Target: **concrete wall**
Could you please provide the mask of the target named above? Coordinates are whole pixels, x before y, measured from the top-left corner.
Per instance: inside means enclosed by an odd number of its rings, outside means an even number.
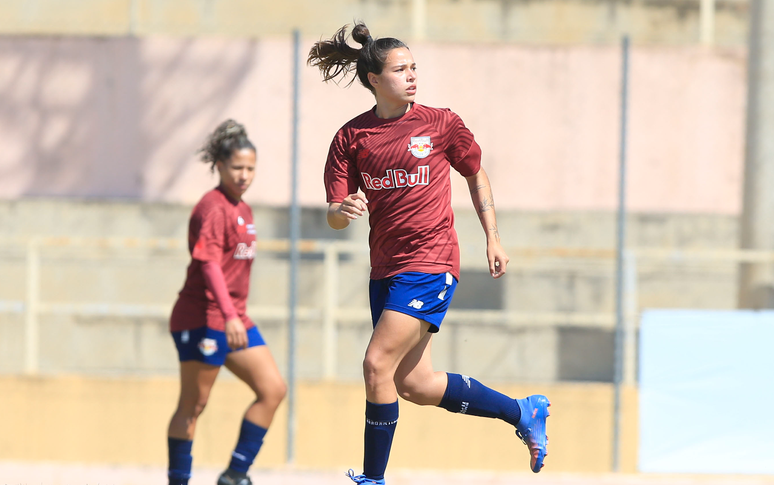
[[[129,378],[115,379],[62,376],[37,378],[0,377],[0,413],[7,417],[0,435],[0,455],[6,460],[162,465],[166,463],[166,428],[177,401],[178,385],[174,378]],[[437,408],[425,408],[402,402],[400,419],[390,461],[390,468],[474,469],[527,471],[529,458],[526,448],[507,425],[499,421],[452,414]],[[586,384],[553,386],[495,386],[503,392],[515,396],[544,392],[552,402],[548,428],[550,439],[546,468],[552,472],[602,472],[611,470],[612,387],[605,385]],[[365,396],[361,384],[302,383],[298,389],[296,466],[302,468],[358,468],[362,462],[363,413]],[[225,369],[215,386],[209,403],[197,427],[193,450],[195,466],[225,466],[236,441],[240,419],[252,398],[248,387],[226,374]],[[637,447],[637,392],[627,388],[623,394],[622,435],[622,471],[635,472]],[[276,467],[284,464],[286,441],[286,407],[282,404],[256,463],[256,467]]]
[[[542,44],[586,44],[617,43],[623,33],[630,33],[637,42],[652,44],[698,44],[700,37],[700,0],[543,0],[538,2],[530,0],[328,0],[324,2],[309,0],[266,1],[223,0],[216,2],[200,0],[71,0],[65,3],[54,0],[30,0],[23,2],[4,2],[0,7],[0,32],[14,34],[133,35],[216,35],[258,37],[287,34],[296,27],[309,36],[329,35],[344,23],[363,18],[377,35],[398,37],[404,39],[461,42],[508,42]],[[742,46],[746,44],[748,0],[716,0],[714,40],[718,45]]]
[[[615,232],[613,213],[502,211],[499,218],[501,233],[512,259],[505,279],[494,281],[486,273],[482,230],[473,211],[458,210],[456,224],[462,247],[462,279],[451,309],[473,311],[460,321],[447,320],[435,340],[434,360],[438,368],[504,382],[612,381],[612,325],[614,308],[613,247]],[[43,312],[40,317],[41,372],[48,373],[72,372],[99,373],[176,373],[175,349],[167,332],[169,312],[183,281],[188,258],[184,242],[189,206],[145,203],[47,200],[0,202],[0,225],[6,234],[23,240],[34,235],[79,238],[177,238],[178,249],[153,249],[49,246],[41,250],[41,302],[50,304],[149,305],[151,314],[119,314]],[[736,268],[732,263],[683,263],[671,259],[639,265],[638,308],[699,308],[734,309]],[[736,247],[737,219],[731,216],[684,214],[634,214],[630,217],[629,240],[630,247],[668,247],[684,249],[727,249]],[[336,376],[343,381],[360,381],[361,360],[370,335],[366,284],[369,268],[365,253],[341,258],[338,305],[361,313],[339,327]],[[287,308],[288,260],[285,254],[259,253],[253,268],[249,304],[282,369],[286,368],[287,324],[282,312]],[[26,296],[26,248],[0,239],[0,301],[18,302],[18,310],[0,311],[0,373],[23,371],[23,314],[20,307]],[[309,312],[299,320],[298,374],[303,379],[315,380],[323,377],[322,318],[326,291],[320,254],[303,258],[300,271],[299,305]],[[365,246],[367,228],[363,220],[346,231],[335,232],[325,226],[323,209],[308,209],[303,212],[302,238],[330,239],[344,237]],[[287,237],[287,209],[254,206],[258,236],[262,240]],[[498,309],[527,315],[552,313],[550,320],[527,318],[519,323],[491,322],[480,316],[481,311]],[[598,257],[537,257],[536,248],[581,249]],[[579,325],[572,320],[576,314],[597,315],[606,320]]]
[[[158,38],[0,38],[0,198],[9,200],[29,196],[124,198],[134,200],[192,204],[218,181],[196,158],[195,151],[217,123],[230,116],[245,123],[259,150],[259,176],[245,199],[256,205],[286,206],[290,196],[291,94],[291,46],[288,39],[239,40]],[[528,47],[513,45],[490,46],[417,42],[412,49],[420,68],[419,103],[455,109],[478,137],[500,210],[611,211],[616,206],[619,130],[620,53],[617,47]],[[739,213],[743,151],[745,58],[742,52],[683,48],[638,47],[632,51],[628,207],[639,212]],[[349,89],[323,84],[317,71],[302,68],[300,116],[300,199],[303,206],[324,206],[322,168],[333,133],[346,121],[372,106],[373,97],[359,85]],[[454,206],[469,207],[471,202],[462,176],[453,177]],[[304,37],[303,51],[319,37]],[[449,75],[452,64],[466,67]]]

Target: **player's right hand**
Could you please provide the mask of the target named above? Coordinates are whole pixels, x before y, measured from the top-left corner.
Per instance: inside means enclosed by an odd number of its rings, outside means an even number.
[[[247,348],[248,340],[246,330],[242,321],[240,318],[232,318],[234,319],[227,320],[225,324],[225,332],[228,346],[233,350],[237,350]]]
[[[363,215],[367,210],[367,205],[368,201],[362,193],[355,193],[349,195],[343,200],[338,209],[338,212],[351,220],[354,220]]]

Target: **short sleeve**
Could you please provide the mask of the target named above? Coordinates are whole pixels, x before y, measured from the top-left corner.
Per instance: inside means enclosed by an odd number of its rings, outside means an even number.
[[[479,172],[481,164],[481,149],[475,140],[474,136],[466,126],[460,117],[455,113],[449,111],[449,116],[445,138],[448,142],[445,147],[445,152],[451,166],[462,175],[466,177],[472,176]]]
[[[343,128],[336,134],[330,146],[324,174],[324,180],[326,192],[327,203],[341,202],[349,195],[357,192],[358,188],[358,177],[357,166],[348,153],[346,139]]]
[[[222,258],[223,252],[225,245],[225,218],[221,210],[216,207],[209,208],[211,209],[192,216],[191,227],[189,235],[192,245],[192,258],[201,261],[211,261],[220,262]]]

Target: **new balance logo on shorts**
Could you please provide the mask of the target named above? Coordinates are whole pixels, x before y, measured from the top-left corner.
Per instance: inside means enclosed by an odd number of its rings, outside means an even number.
[[[415,299],[411,299],[413,300],[407,305],[410,307],[414,308],[418,310],[421,309],[424,303],[424,302]]]

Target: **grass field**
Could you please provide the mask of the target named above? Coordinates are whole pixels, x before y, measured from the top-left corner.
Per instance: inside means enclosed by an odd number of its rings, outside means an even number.
[[[526,473],[504,473],[461,471],[395,470],[388,472],[387,481],[389,485],[562,485],[774,485],[774,476],[741,476],[737,475],[721,476],[621,474],[578,474],[552,473],[548,470],[538,474]],[[30,462],[0,462],[0,485],[166,485],[165,469],[158,467],[122,467]],[[345,470],[304,470],[288,468],[258,469],[250,473],[255,485],[345,485],[352,482],[344,476]],[[196,468],[189,485],[214,485],[220,470]]]

